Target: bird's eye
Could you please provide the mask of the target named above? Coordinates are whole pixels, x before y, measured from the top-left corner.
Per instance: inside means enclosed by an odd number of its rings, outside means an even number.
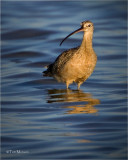
[[[89,24],[88,27],[91,27],[91,24]]]

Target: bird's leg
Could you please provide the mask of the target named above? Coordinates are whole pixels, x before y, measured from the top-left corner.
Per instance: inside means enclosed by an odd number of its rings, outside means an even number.
[[[80,85],[83,83],[79,82],[77,85],[77,89],[79,90],[80,89]]]
[[[66,81],[66,85],[67,91],[69,89],[69,85],[73,82],[71,81]]]
[[[66,87],[68,91],[69,84],[70,83],[66,82]]]

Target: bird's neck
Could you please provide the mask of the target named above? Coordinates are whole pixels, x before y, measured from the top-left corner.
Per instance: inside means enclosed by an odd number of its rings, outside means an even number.
[[[80,49],[85,50],[88,52],[89,52],[93,51],[92,42],[93,36],[93,32],[84,32],[83,39],[81,44]]]

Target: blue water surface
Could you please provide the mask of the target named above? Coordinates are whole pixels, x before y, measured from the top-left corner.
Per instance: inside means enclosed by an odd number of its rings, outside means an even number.
[[[114,160],[127,160],[127,94],[127,5],[127,1],[120,1],[1,1],[1,79],[1,122],[1,139],[2,155],[1,159],[29,159],[33,160],[44,159],[73,159]],[[80,27],[80,23],[86,20],[91,20],[94,24],[94,28],[93,46],[98,58],[97,64],[95,70],[89,79],[85,83],[81,85],[81,90],[78,91],[75,84],[70,85],[70,90],[66,91],[66,85],[56,82],[53,78],[41,76],[45,66],[53,62],[60,53],[67,49],[75,47],[81,44],[82,38],[82,33],[75,34],[64,42],[60,48],[59,44],[62,39],[71,32]]]

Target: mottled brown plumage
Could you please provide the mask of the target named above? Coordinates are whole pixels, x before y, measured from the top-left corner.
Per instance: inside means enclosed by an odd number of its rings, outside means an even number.
[[[50,64],[47,69],[47,70],[43,72],[44,74],[42,75],[46,76],[50,76],[55,78],[58,82],[65,82],[68,90],[68,86],[74,82],[77,83],[78,89],[79,89],[81,84],[91,75],[95,67],[97,61],[97,57],[93,49],[92,44],[93,33],[94,27],[92,22],[90,21],[85,21],[81,23],[81,28],[80,28],[77,30],[68,35],[61,43],[62,44],[65,39],[66,39],[73,34],[83,31],[84,32],[83,39],[83,40],[80,46],[76,48],[73,48],[63,52],[62,54],[58,56],[54,63]]]

